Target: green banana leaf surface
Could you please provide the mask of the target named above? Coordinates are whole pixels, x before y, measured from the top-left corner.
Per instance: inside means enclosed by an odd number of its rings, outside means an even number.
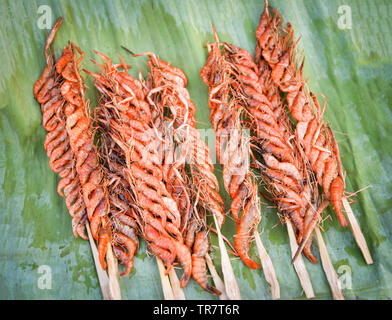
[[[43,50],[49,30],[42,28],[42,15],[50,9],[51,16],[50,29],[61,15],[65,19],[54,40],[54,51],[57,58],[70,39],[86,53],[81,66],[92,71],[97,70],[90,58],[100,60],[92,50],[98,50],[117,62],[119,53],[133,67],[130,72],[135,77],[140,68],[147,74],[147,58],[131,56],[121,48],[121,44],[136,53],[151,51],[183,70],[188,78],[188,88],[197,108],[198,129],[209,129],[208,89],[200,79],[199,73],[207,58],[206,40],[213,42],[212,26],[213,22],[220,40],[236,44],[254,54],[256,40],[254,35],[265,2],[260,0],[200,0],[196,1],[166,0],[61,1],[1,0],[0,6],[0,299],[103,299],[89,243],[72,235],[71,222],[64,200],[56,192],[59,177],[50,170],[43,144],[46,133],[42,126],[40,105],[34,100],[32,88],[45,66]],[[392,173],[392,48],[391,1],[352,0],[338,1],[306,0],[270,2],[294,28],[297,37],[301,36],[299,48],[306,58],[304,74],[312,91],[323,94],[328,100],[325,117],[335,132],[339,143],[346,178],[347,190],[352,192],[369,187],[357,194],[352,207],[363,231],[374,261],[372,265],[367,266],[349,228],[342,229],[331,207],[324,213],[323,234],[335,270],[344,280],[343,293],[347,299],[392,299],[392,185],[389,178]],[[274,264],[283,299],[305,299],[295,269],[290,264],[291,255],[286,227],[280,223],[276,208],[262,198],[261,238]],[[146,252],[144,242],[136,254],[134,269],[129,276],[119,279],[123,299],[163,299],[161,284],[155,259]],[[261,269],[251,271],[236,256],[230,256],[243,299],[271,299],[269,288]],[[332,299],[331,293],[321,264],[314,265],[305,260],[317,299]],[[191,280],[184,291],[187,299],[216,299]],[[232,243],[235,230],[234,221],[229,216],[222,232]],[[211,254],[220,273],[220,256],[215,235],[211,233],[212,243]],[[96,91],[90,78],[85,75],[91,107],[96,104]],[[230,200],[221,182],[221,194],[228,209]],[[50,272],[50,283],[45,286],[40,285],[41,277]],[[216,175],[222,181],[222,168],[216,164]],[[256,258],[256,252],[252,247],[252,255]],[[313,250],[318,253],[316,241]],[[350,13],[343,21],[342,15]]]

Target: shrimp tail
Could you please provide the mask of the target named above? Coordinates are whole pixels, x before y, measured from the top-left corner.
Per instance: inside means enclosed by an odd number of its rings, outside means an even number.
[[[318,260],[317,259],[311,251],[311,247],[312,243],[313,233],[312,234],[307,242],[304,247],[303,252],[306,257],[307,257],[310,262],[314,264],[318,264]]]
[[[220,291],[214,287],[213,287],[209,285],[208,284],[205,290],[210,293],[213,294],[220,295],[222,294],[221,291]]]

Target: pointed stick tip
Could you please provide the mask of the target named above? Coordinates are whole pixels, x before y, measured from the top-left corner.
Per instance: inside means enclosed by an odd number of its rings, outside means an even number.
[[[214,37],[215,43],[219,43],[219,38],[218,38],[216,30],[214,25],[212,22],[212,26]]]
[[[360,228],[357,220],[346,197],[345,196],[342,200],[344,209],[345,209],[347,217],[349,221],[350,227],[354,236],[354,238],[357,244],[360,249],[365,260],[365,261],[368,265],[373,264],[373,260],[368,247],[364,236]]]

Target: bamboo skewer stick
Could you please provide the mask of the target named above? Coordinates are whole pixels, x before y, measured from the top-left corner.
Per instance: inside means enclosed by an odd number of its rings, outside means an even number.
[[[322,265],[332,292],[333,299],[338,300],[343,300],[345,299],[342,292],[338,276],[333,266],[330,258],[320,230],[317,226],[315,230],[317,238],[319,249]]]
[[[92,251],[98,277],[99,282],[104,300],[111,300],[112,298],[110,290],[109,279],[108,275],[107,275],[106,271],[103,270],[99,261],[97,248],[91,233],[90,227],[88,222],[86,222],[86,227],[88,235],[90,246]]]
[[[221,295],[219,295],[219,299],[222,300],[227,300],[229,299],[227,295],[225,290],[225,286],[222,280],[218,274],[211,258],[208,253],[207,253],[205,257],[206,259],[207,265],[210,271],[211,276],[212,276],[215,286],[221,293]]]
[[[109,281],[109,289],[111,297],[111,300],[121,300],[121,292],[119,284],[118,267],[117,261],[113,254],[112,247],[111,243],[109,241],[106,257]],[[102,224],[104,220],[102,218]]]
[[[297,259],[293,263],[296,272],[299,278],[300,282],[305,294],[308,299],[316,297],[313,290],[311,281],[307,270],[301,255],[299,255]],[[296,252],[297,252],[298,246],[292,225],[289,219],[286,219],[286,224],[289,237],[292,256],[293,259]]]
[[[170,282],[169,277],[166,275],[166,271],[164,266],[162,260],[157,257],[156,258],[156,259],[160,276],[165,301],[166,300],[174,300],[174,296],[172,288]]]
[[[174,298],[174,300],[186,300],[186,298],[182,288],[181,288],[179,279],[178,278],[177,274],[174,269],[175,268],[171,268],[169,274],[169,278],[171,285]]]
[[[118,264],[117,260],[114,256],[111,243],[108,243],[107,256],[106,255],[108,267],[109,287],[110,292],[113,300],[121,300],[121,292],[118,280],[119,279],[118,268]]]
[[[365,260],[367,264],[373,264],[373,260],[371,256],[370,252],[363,234],[360,228],[357,220],[346,197],[343,197],[342,201],[349,223],[351,229],[355,240],[362,253]]]
[[[234,274],[228,254],[222,236],[220,226],[217,221],[217,220],[214,214],[213,216],[216,228],[218,235],[218,239],[221,256],[222,271],[223,273],[226,294],[230,300],[240,300],[241,298],[239,288]]]
[[[268,254],[263,245],[259,234],[257,228],[254,233],[256,244],[261,262],[263,270],[266,280],[270,286],[272,299],[279,299],[280,297],[280,289],[278,281],[276,277],[275,269],[274,268],[271,260]]]

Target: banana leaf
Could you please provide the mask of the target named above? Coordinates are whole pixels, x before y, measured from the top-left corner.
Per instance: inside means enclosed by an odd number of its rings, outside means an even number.
[[[188,88],[197,108],[198,129],[211,129],[208,106],[208,89],[201,81],[199,73],[207,58],[206,41],[213,41],[211,22],[215,25],[220,40],[233,43],[253,53],[256,41],[254,35],[264,4],[262,0],[204,0],[76,1],[1,0],[0,5],[0,188],[0,299],[102,299],[89,243],[73,236],[69,217],[64,201],[56,192],[59,177],[50,170],[43,145],[45,133],[39,104],[34,100],[32,88],[45,66],[43,49],[49,30],[42,28],[42,16],[49,6],[52,20],[50,28],[61,15],[65,18],[53,44],[57,57],[69,39],[80,46],[85,53],[83,67],[93,71],[95,67],[89,58],[98,59],[93,50],[98,50],[116,61],[118,53],[132,66],[131,74],[136,76],[140,68],[147,72],[146,58],[133,58],[120,48],[121,44],[134,52],[154,51],[163,59],[184,70],[189,80]],[[322,225],[324,238],[335,269],[344,281],[343,293],[347,299],[392,299],[392,186],[389,176],[392,172],[392,47],[391,2],[380,0],[313,1],[309,0],[281,1],[270,2],[294,28],[297,36],[301,36],[299,46],[306,58],[304,73],[313,92],[325,95],[329,99],[325,116],[336,133],[347,178],[347,190],[354,191],[370,186],[357,195],[352,207],[364,233],[374,260],[374,265],[366,265],[349,229],[341,228],[331,208],[326,211]],[[304,299],[297,275],[290,263],[289,239],[285,228],[279,221],[276,209],[266,200],[262,200],[261,238],[274,264],[283,299]],[[144,243],[136,255],[134,269],[130,275],[120,280],[123,299],[163,299],[161,284],[155,259],[147,254]],[[238,258],[230,256],[243,299],[271,299],[262,270],[249,270]],[[317,299],[332,299],[322,267],[306,262]],[[192,280],[184,290],[187,299],[218,299],[204,291]],[[223,228],[224,235],[232,241],[236,226],[229,217]],[[219,271],[220,261],[216,238],[211,232],[213,259]],[[91,107],[96,104],[96,91],[91,80],[86,77]],[[221,183],[221,193],[228,209],[230,201]],[[50,280],[42,287],[42,277],[49,272]],[[216,164],[216,173],[221,182],[222,168]],[[342,15],[347,14],[347,6],[351,14],[342,24]]]

